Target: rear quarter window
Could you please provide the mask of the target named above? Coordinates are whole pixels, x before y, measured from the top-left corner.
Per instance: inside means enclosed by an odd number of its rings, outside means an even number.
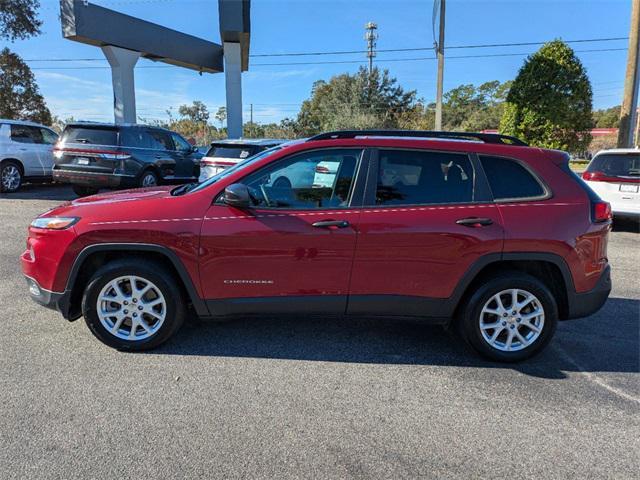
[[[536,178],[523,166],[519,163],[513,160],[501,157],[488,156],[480,155],[479,157],[492,191],[495,200],[504,200],[537,198],[545,196],[546,192],[544,188]]]
[[[114,146],[118,145],[117,132],[116,128],[86,127],[67,127],[63,133],[61,140],[62,143],[76,143],[98,145],[103,145]]]

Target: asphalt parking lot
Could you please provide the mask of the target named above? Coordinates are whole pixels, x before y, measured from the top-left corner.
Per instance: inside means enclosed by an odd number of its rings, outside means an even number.
[[[17,258],[23,250],[27,224],[38,214],[73,196],[69,189],[55,186],[28,186],[14,196],[0,195],[0,301],[2,333],[0,339],[0,478],[267,478],[637,478],[640,465],[640,240],[637,224],[618,224],[609,241],[614,287],[607,305],[594,317],[562,323],[550,348],[540,356],[521,365],[509,366],[482,361],[440,328],[389,321],[306,319],[286,320],[270,319],[186,325],[176,338],[158,351],[142,354],[118,353],[97,342],[82,321],[71,323],[29,301]]]

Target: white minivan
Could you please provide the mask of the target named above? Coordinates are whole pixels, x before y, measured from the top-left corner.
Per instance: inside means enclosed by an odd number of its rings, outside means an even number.
[[[52,179],[53,155],[53,148],[58,139],[58,135],[51,129],[42,125],[32,122],[0,119],[0,191],[4,193],[16,192],[25,180],[34,181],[46,181]]]
[[[591,188],[604,200],[610,203],[614,217],[621,217],[640,218],[640,149],[611,149],[598,152],[592,159],[582,177]]]

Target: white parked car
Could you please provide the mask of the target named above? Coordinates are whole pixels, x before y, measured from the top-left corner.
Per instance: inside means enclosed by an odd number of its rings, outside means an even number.
[[[25,180],[34,181],[46,181],[52,179],[53,155],[53,148],[58,139],[58,135],[48,127],[33,122],[0,119],[0,191],[8,193],[16,192]]]
[[[238,139],[234,140],[224,140],[213,142],[205,155],[200,161],[200,180],[201,182],[244,160],[268,149],[286,142],[286,140],[272,139]]]
[[[604,200],[610,203],[614,217],[623,217],[640,218],[640,149],[612,149],[598,152],[592,159],[582,177],[591,188]]]

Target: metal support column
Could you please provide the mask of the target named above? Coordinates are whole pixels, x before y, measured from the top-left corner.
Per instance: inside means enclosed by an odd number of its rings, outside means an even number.
[[[129,123],[136,123],[135,83],[134,80],[134,68],[140,56],[139,52],[129,50],[113,46],[103,46],[102,50],[111,67],[114,101],[114,119],[116,124]]]
[[[227,117],[227,132],[228,138],[232,139],[241,138],[243,134],[242,99],[241,67],[242,57],[241,44],[234,42],[224,42],[223,45],[225,67],[224,65],[226,87]]]

